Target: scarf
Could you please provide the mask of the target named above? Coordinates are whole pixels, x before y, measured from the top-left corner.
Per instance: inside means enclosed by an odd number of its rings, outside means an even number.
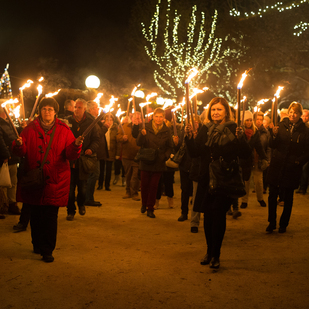
[[[152,123],[152,127],[154,131],[154,132],[156,136],[158,132],[163,128],[163,123],[160,127],[159,125],[159,129],[155,124],[153,120]]]
[[[108,130],[105,135],[106,139],[107,147],[110,152],[110,131],[112,126],[108,128]]]
[[[53,127],[55,123],[55,118],[51,124],[49,124],[45,123],[41,117],[38,119],[40,120],[40,124],[46,134],[52,127]]]
[[[247,138],[248,142],[249,141],[254,133],[252,129],[247,129],[246,127],[245,132],[245,134]]]

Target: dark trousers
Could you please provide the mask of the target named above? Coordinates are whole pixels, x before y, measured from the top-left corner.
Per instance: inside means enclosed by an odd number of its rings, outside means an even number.
[[[23,203],[21,210],[20,218],[19,219],[19,223],[22,224],[25,228],[27,227],[30,220],[31,214],[31,209],[32,205],[30,204]]]
[[[122,160],[118,159],[117,158],[114,162],[114,172],[115,176],[122,174],[122,177],[125,177],[125,170],[122,163]]]
[[[268,208],[268,222],[274,226],[275,227],[276,226],[277,210],[277,198],[279,195],[281,189],[284,193],[284,205],[282,214],[280,218],[279,226],[284,228],[288,226],[291,214],[293,202],[293,199],[294,189],[290,188],[284,188],[277,186],[270,185],[269,187]]]
[[[142,205],[146,207],[149,210],[153,210],[156,200],[156,196],[158,184],[162,173],[160,172],[155,172],[141,171],[141,189]]]
[[[78,207],[84,206],[86,198],[86,192],[87,180],[80,180],[79,177],[79,169],[71,168],[71,178],[70,187],[69,198],[67,208],[67,213],[70,214],[75,215],[76,211],[75,200],[75,192],[76,186],[78,191],[77,196],[77,203]]]
[[[95,170],[94,171],[94,172],[90,174],[87,180],[86,195],[86,200],[89,201],[94,201],[94,197],[95,187],[97,181],[99,177],[100,171],[100,163],[101,162],[97,161]]]
[[[33,247],[40,249],[42,255],[51,255],[56,246],[57,230],[57,223],[58,213],[59,207],[51,205],[31,205],[31,216],[30,220],[32,241]]]
[[[307,164],[304,164],[302,171],[302,177],[301,175],[300,185],[299,189],[304,191],[305,192],[307,191],[309,176],[309,162],[305,163]]]
[[[207,200],[207,204],[206,209],[204,215],[204,230],[206,239],[207,247],[207,253],[212,257],[219,258],[222,244],[226,228],[226,213],[233,201],[232,198],[216,195],[218,196],[210,196]]]
[[[111,176],[112,170],[112,165],[113,161],[101,160],[100,161],[100,173],[98,185],[101,186],[103,186],[104,178],[104,172],[105,174],[105,189],[109,189],[110,187]],[[106,166],[106,170],[105,168]]]
[[[188,215],[188,205],[190,196],[192,196],[193,192],[193,182],[189,177],[189,172],[187,172],[180,170],[180,174],[181,190],[181,213],[185,215]]]
[[[164,191],[166,196],[172,198],[174,195],[173,184],[174,180],[174,176],[175,172],[173,171],[166,171],[164,172],[163,172],[160,178],[158,186],[157,191],[156,199],[160,199],[162,195],[163,187],[164,185]]]

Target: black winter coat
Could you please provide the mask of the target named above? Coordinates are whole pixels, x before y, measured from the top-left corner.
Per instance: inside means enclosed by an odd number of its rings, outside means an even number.
[[[10,165],[19,163],[20,161],[19,157],[13,155],[11,151],[11,147],[12,143],[17,137],[15,133],[11,127],[9,122],[4,119],[0,117],[0,166],[2,166],[3,162],[5,159],[9,159],[8,164]]]
[[[205,145],[208,141],[208,132],[212,129],[214,124],[211,122],[202,127],[195,139],[191,138],[191,139],[186,138],[186,142],[191,158],[201,157],[201,176],[198,182],[198,187],[195,199],[194,207],[194,211],[201,212],[205,212],[205,206],[210,204],[206,202],[211,196],[208,191],[209,187],[209,165],[211,161],[223,157],[225,161],[229,162],[238,158],[248,158],[251,154],[251,150],[243,135],[240,140],[236,138],[223,146],[216,144],[209,146]],[[231,132],[235,136],[237,126],[235,122],[230,121],[224,124]]]
[[[294,125],[294,128],[291,134],[291,123],[287,117],[281,122],[279,124],[279,130],[277,136],[271,135],[270,146],[273,150],[270,165],[268,169],[267,180],[270,185],[280,186],[286,188],[291,188],[295,189],[298,188],[302,172],[302,167],[309,159],[309,130],[301,119]]]
[[[169,158],[172,152],[173,148],[173,143],[170,130],[164,123],[162,128],[156,135],[152,127],[152,120],[148,123],[146,123],[145,127],[147,134],[143,135],[139,132],[136,142],[138,146],[149,148],[153,148],[158,149],[158,154],[156,160],[154,164],[148,164],[141,161],[139,165],[140,170],[154,172],[162,172],[167,170],[165,163]],[[140,126],[134,125],[132,132],[133,137],[135,136],[136,132]]]

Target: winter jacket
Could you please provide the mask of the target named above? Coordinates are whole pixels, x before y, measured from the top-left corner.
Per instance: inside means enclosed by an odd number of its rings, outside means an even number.
[[[11,165],[19,163],[20,161],[19,157],[13,155],[11,151],[11,147],[12,143],[17,137],[14,131],[11,127],[9,122],[4,119],[0,117],[0,166],[2,166],[3,162],[5,159],[9,159],[7,164]]]
[[[21,188],[19,182],[17,186],[17,201],[34,205],[43,205],[66,206],[68,201],[70,185],[70,167],[69,160],[76,160],[80,154],[82,146],[75,146],[75,138],[68,126],[56,118],[55,123],[56,128],[51,147],[44,165],[43,170],[45,185],[42,191],[29,192]],[[45,154],[53,128],[50,129],[46,134],[42,128],[39,119],[37,118],[22,131],[21,136],[23,140],[23,144],[19,147],[14,140],[12,147],[13,152],[20,157],[25,157],[25,172],[36,168],[40,166]]]
[[[122,158],[130,160],[134,160],[135,157],[137,153],[140,148],[136,143],[136,139],[132,135],[132,128],[133,124],[131,123],[126,123],[122,125],[124,132],[124,134],[123,133],[121,129],[119,128],[117,136],[117,139],[118,143],[122,143]],[[129,138],[125,141],[123,141],[123,135],[125,135]]]
[[[77,122],[74,116],[74,115],[68,117],[67,119],[69,123],[68,125],[70,128],[72,132],[75,137],[76,138],[82,135],[87,128],[91,125],[95,118],[88,113],[85,113],[85,115],[83,119],[79,122]],[[95,126],[85,137],[82,146],[82,153],[89,149],[91,150],[93,154],[97,152],[99,145],[99,129],[97,125],[95,125]],[[72,168],[73,167],[78,168],[78,165],[79,166],[77,161],[71,161],[70,163]]]
[[[222,157],[225,161],[230,162],[239,158],[248,158],[251,154],[251,150],[244,136],[240,139],[236,138],[236,122],[230,121],[223,124],[232,132],[233,140],[223,145],[213,142],[209,138],[209,134],[218,127],[212,122],[203,125],[195,139],[194,138],[188,139],[186,136],[186,143],[191,157],[196,158],[200,157],[201,161],[200,170],[201,168],[201,174],[198,183],[198,191],[196,194],[194,206],[194,211],[201,212],[205,212],[206,203],[202,202],[207,200],[210,196],[208,189],[209,185],[209,165],[212,160],[216,160]]]
[[[152,119],[150,122],[145,124],[145,128],[147,133],[144,136],[140,131],[137,138],[137,145],[146,148],[153,148],[158,150],[156,161],[152,164],[148,164],[142,161],[139,164],[140,170],[154,172],[162,172],[167,170],[165,163],[168,159],[173,149],[173,143],[170,130],[164,123],[162,128],[156,135],[152,127]],[[140,126],[134,125],[133,128],[137,126],[137,131]],[[134,135],[132,130],[133,137]]]
[[[265,153],[267,158],[267,161],[270,162],[271,156],[271,148],[269,146],[270,134],[268,130],[262,125],[261,126],[258,130],[258,131],[260,135],[260,140]]]
[[[277,135],[275,136],[271,133],[270,146],[273,150],[270,165],[268,169],[267,180],[270,185],[281,186],[285,188],[291,188],[295,189],[298,188],[302,172],[302,167],[309,159],[309,130],[301,119],[295,124],[291,133],[291,123],[287,117],[279,123],[279,129]]]

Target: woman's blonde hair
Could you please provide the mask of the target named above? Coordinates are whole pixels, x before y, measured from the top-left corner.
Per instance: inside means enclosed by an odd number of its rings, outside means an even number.
[[[297,112],[300,113],[301,116],[303,113],[303,108],[301,104],[295,101],[291,103],[288,109],[288,114],[291,109],[292,109]]]

